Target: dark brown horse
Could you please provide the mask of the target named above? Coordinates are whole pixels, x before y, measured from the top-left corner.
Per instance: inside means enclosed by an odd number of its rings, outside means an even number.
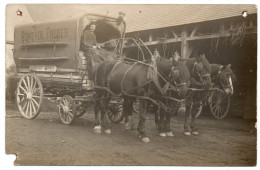
[[[185,99],[187,92],[186,90],[185,93],[181,93],[183,86],[186,88],[189,87],[190,83],[190,76],[189,71],[186,65],[186,61],[173,62],[170,60],[166,60],[165,58],[164,62],[165,60],[164,66],[166,63],[169,65],[173,64],[175,67],[175,69],[179,69],[179,77],[178,81],[172,81],[164,74],[168,72],[167,67],[163,66],[164,65],[158,67],[158,72],[166,78],[168,82],[170,82],[171,86],[167,91],[167,97],[161,100],[164,104],[171,108],[167,111],[160,109],[154,105],[150,106],[152,107],[151,111],[155,114],[155,122],[158,128],[159,132],[159,136],[163,137],[170,136],[174,136],[172,130],[171,132],[170,123],[170,118],[179,111],[180,112],[184,112],[186,109],[185,103]],[[164,82],[163,78],[160,77],[159,81],[162,85]],[[170,100],[169,97],[176,99],[183,101],[181,102],[180,102],[176,100]]]
[[[95,75],[96,94],[95,109],[95,126],[94,131],[97,133],[101,133],[101,125],[105,133],[111,133],[111,130],[107,122],[106,117],[106,109],[112,93],[114,95],[122,96],[124,100],[123,106],[126,117],[126,122],[128,116],[132,114],[132,106],[135,99],[139,96],[140,102],[140,108],[139,123],[137,129],[139,133],[140,138],[142,142],[149,142],[146,132],[145,127],[146,114],[148,105],[148,100],[153,102],[161,98],[165,90],[161,90],[168,87],[167,82],[159,83],[158,78],[159,77],[169,81],[173,81],[177,83],[183,83],[178,89],[179,89],[178,95],[185,95],[187,91],[187,87],[185,83],[187,79],[181,78],[182,71],[174,67],[172,63],[159,59],[157,62],[157,68],[163,70],[163,75],[159,74],[158,71],[146,63],[140,62],[131,63],[114,61],[105,61],[98,66]],[[156,75],[152,78],[148,76],[151,68]],[[99,111],[101,111],[101,123],[99,120]],[[167,79],[164,78],[164,74],[165,75]]]
[[[210,64],[212,69],[211,74],[212,82],[214,83],[214,87],[216,87],[222,89],[228,95],[233,95],[233,83],[236,82],[236,78],[235,74],[234,74],[230,64],[226,66],[225,66],[218,64]]]
[[[210,94],[210,91],[209,91],[212,86],[211,75],[210,77],[211,71],[211,66],[203,53],[199,55],[197,55],[193,58],[188,59],[186,63],[188,68],[191,75],[191,86],[189,87],[193,88],[190,92],[186,100],[186,107],[184,129],[184,134],[188,136],[192,134],[197,135],[198,135],[197,127],[196,127],[195,123],[195,119],[196,113],[192,110],[197,107],[198,107],[203,100]]]

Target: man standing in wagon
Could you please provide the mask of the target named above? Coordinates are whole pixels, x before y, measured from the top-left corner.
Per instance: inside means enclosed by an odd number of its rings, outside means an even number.
[[[96,27],[95,23],[91,23],[90,25],[86,27],[86,28],[83,32],[83,34],[81,40],[81,50],[83,50],[84,54],[85,58],[86,56],[87,66],[88,75],[87,82],[87,87],[92,87],[93,83],[93,69],[92,60],[91,49],[96,48],[97,48],[96,44],[97,46],[96,36],[94,32],[96,28]]]

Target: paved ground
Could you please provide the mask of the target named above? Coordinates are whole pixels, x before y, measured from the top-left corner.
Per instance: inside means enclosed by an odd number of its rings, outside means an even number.
[[[6,153],[17,155],[16,165],[164,165],[187,166],[251,166],[256,165],[256,131],[254,127],[254,122],[246,121],[242,119],[232,117],[228,117],[224,120],[217,120],[209,116],[201,116],[196,120],[200,131],[199,136],[192,136],[188,137],[183,135],[183,116],[179,115],[173,118],[171,122],[175,137],[162,138],[157,135],[157,131],[154,124],[153,115],[149,115],[149,119],[146,124],[151,143],[141,143],[137,137],[137,131],[132,130],[128,131],[124,129],[123,123],[117,124],[112,124],[112,135],[98,135],[93,133],[94,121],[93,109],[91,107],[84,116],[78,119],[71,125],[65,125],[60,122],[55,105],[45,102],[46,107],[35,120],[27,120],[23,118],[17,110],[15,104],[8,103],[6,114]]]

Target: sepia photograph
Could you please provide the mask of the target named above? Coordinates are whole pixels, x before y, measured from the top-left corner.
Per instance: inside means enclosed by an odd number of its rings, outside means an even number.
[[[5,154],[16,156],[14,166],[166,166],[241,167],[255,167],[257,163],[257,13],[257,4],[7,4],[5,8]]]

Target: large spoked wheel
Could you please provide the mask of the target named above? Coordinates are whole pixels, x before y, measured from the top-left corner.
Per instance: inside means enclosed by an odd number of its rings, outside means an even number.
[[[17,87],[16,94],[16,99],[18,108],[23,117],[27,118],[28,119],[33,119],[37,117],[39,115],[42,101],[43,99],[43,89],[42,84],[40,80],[36,75],[29,74],[24,76],[20,79],[20,80]]]
[[[123,111],[123,107],[122,104],[109,104],[107,112],[108,118],[114,123],[118,123],[122,121],[124,117]]]
[[[139,113],[140,112],[140,108],[139,104],[140,106],[140,101],[138,99],[134,101],[133,104],[133,108],[134,112]]]
[[[73,99],[71,96],[67,95],[66,95],[62,97],[59,103],[59,115],[62,123],[65,124],[69,125],[70,124],[73,122],[76,116],[76,110]]]
[[[217,91],[212,92],[210,106],[209,104],[211,112],[215,118],[220,119],[222,119],[226,117],[229,111],[230,105],[230,96],[227,95],[222,91],[219,90]]]

